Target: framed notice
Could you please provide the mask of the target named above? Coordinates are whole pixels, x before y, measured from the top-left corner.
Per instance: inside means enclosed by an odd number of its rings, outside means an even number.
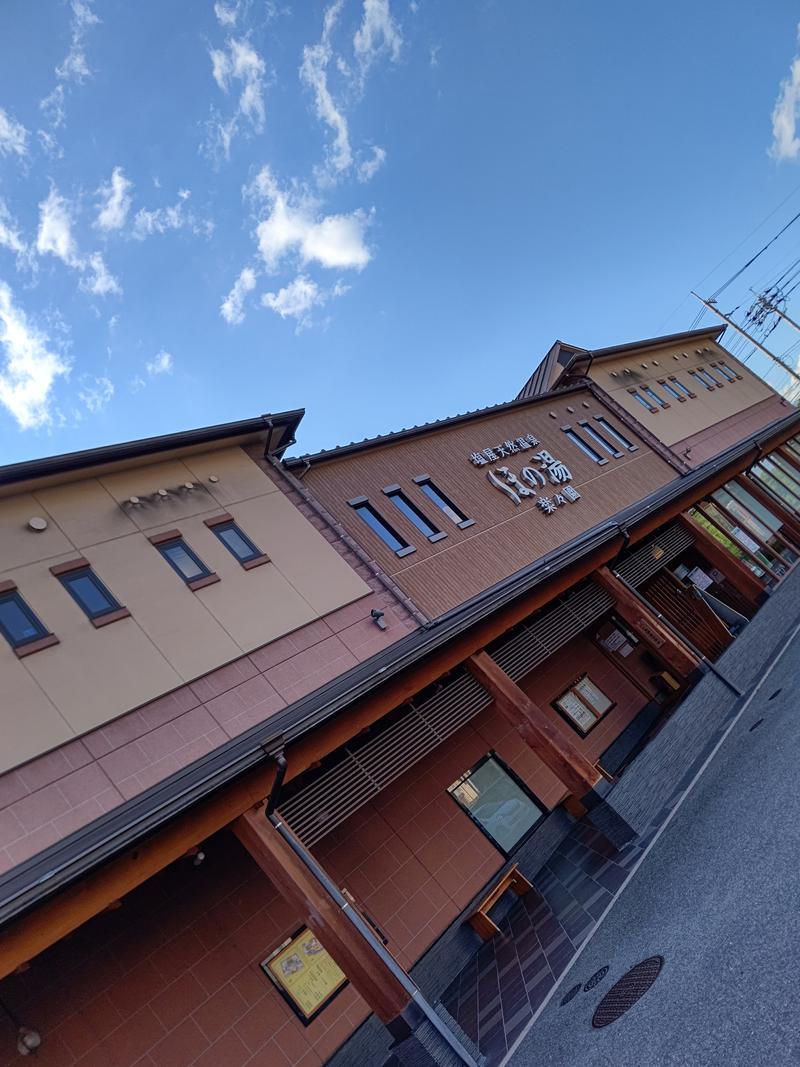
[[[553,702],[553,705],[565,720],[582,736],[586,736],[607,712],[615,706],[615,702],[584,674]],[[622,646],[618,649],[622,652]]]
[[[304,1024],[308,1025],[319,1013],[347,984],[347,978],[313,933],[305,926],[285,942],[261,963],[261,967]]]

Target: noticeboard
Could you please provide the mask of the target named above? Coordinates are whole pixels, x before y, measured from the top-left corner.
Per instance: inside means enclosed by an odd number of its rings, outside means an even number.
[[[310,1023],[317,1015],[347,983],[347,978],[313,933],[305,926],[286,941],[263,961],[261,966],[304,1024]]]

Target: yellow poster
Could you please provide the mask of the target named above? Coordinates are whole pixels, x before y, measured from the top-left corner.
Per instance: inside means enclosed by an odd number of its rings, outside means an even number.
[[[320,1009],[347,980],[345,975],[310,930],[304,929],[264,963],[271,976],[297,1007],[303,1017],[308,1019]]]

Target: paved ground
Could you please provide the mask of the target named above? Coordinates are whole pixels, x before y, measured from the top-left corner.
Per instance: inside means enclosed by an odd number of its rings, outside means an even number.
[[[748,1067],[800,1065],[800,787],[800,635],[779,660],[705,772],[653,846],[611,910],[563,977],[546,1007],[508,1061],[510,1067],[594,1067],[631,1064],[640,1067]],[[604,994],[631,965],[656,953],[667,961],[654,986],[625,1016],[603,1030],[591,1028],[592,1013]],[[608,976],[590,993],[581,992],[565,1007],[558,1006],[565,991],[606,964]],[[774,642],[798,610],[793,596],[782,606],[783,624],[772,631]]]

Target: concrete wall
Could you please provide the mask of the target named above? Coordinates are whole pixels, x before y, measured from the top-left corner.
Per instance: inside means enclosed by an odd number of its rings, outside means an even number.
[[[369,594],[369,586],[241,448],[235,447],[127,469],[0,499],[0,581],[15,581],[21,595],[60,643],[22,658],[0,637],[0,676],[3,692],[0,702],[0,770],[8,769],[111,721],[115,718]],[[51,566],[83,556],[130,615],[97,630],[50,570]],[[192,593],[147,538],[172,528],[177,529],[221,581]],[[271,561],[246,571],[203,522],[227,510]],[[47,529],[36,533],[27,526],[32,515],[47,519]],[[153,495],[160,487],[170,491],[165,500]],[[134,494],[144,501],[140,507],[127,503]],[[196,484],[190,493],[181,487],[188,481]]]

